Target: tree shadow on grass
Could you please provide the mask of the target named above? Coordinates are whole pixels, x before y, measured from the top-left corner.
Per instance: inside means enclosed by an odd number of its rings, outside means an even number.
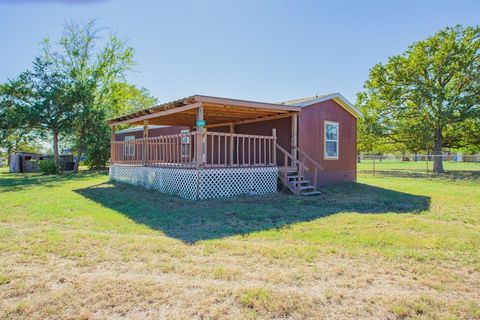
[[[375,214],[391,212],[396,213],[417,213],[428,209],[430,205],[430,197],[414,195],[357,183],[332,186],[323,189],[321,196],[307,197],[278,194],[259,196],[242,196],[230,198],[196,201],[187,200],[153,191],[114,182],[110,182],[74,191],[81,195],[116,211],[126,216],[137,223],[142,223],[171,237],[193,244],[198,241],[246,234],[257,231],[287,227],[294,223],[313,220],[342,212],[374,213]]]

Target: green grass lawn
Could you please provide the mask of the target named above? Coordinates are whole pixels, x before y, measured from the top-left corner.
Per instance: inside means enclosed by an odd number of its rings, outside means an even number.
[[[385,159],[381,161],[377,158],[374,164],[373,159],[366,159],[357,164],[358,170],[362,173],[366,173],[373,174],[374,170],[377,175],[397,176],[414,177],[425,177],[427,174],[432,176],[433,168],[433,161],[425,162],[427,161],[402,161],[398,159]],[[480,179],[480,162],[465,162],[443,161],[444,170],[446,171],[446,176],[455,178]]]
[[[480,180],[474,178],[457,180],[446,178],[374,177],[360,173],[359,183],[328,187],[317,197],[297,197],[283,194],[202,201],[195,202],[125,185],[109,183],[107,174],[85,172],[79,175],[52,176],[7,174],[4,170],[0,175],[0,319],[109,319],[113,318],[156,319],[320,318],[339,319],[377,318],[384,319],[480,319]]]

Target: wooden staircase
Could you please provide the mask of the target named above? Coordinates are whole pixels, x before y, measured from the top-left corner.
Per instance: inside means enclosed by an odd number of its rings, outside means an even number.
[[[283,184],[295,195],[312,196],[321,194],[316,189],[318,169],[323,170],[320,164],[319,164],[312,159],[301,150],[296,147],[294,147],[301,158],[303,157],[302,161],[296,158],[279,145],[277,143],[277,148],[284,154],[284,166],[279,166],[279,176]],[[313,164],[314,169],[312,173],[314,178],[313,184],[305,178],[304,172],[310,172],[311,169],[305,164],[306,160]]]
[[[288,167],[287,171],[285,176],[283,168],[279,168],[279,174],[281,177],[286,176],[286,181],[282,183],[294,194],[297,194],[305,196],[311,196],[320,194],[320,192],[316,190],[316,186],[312,185],[310,181],[306,180],[304,176],[300,174],[298,167]]]

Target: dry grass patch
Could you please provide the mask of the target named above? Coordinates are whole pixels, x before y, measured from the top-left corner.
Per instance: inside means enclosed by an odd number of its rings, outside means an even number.
[[[471,300],[463,301],[453,300],[446,301],[443,299],[436,299],[425,296],[421,296],[416,298],[402,298],[390,306],[390,310],[397,319],[455,319],[476,320],[480,319],[480,307],[479,303]]]
[[[321,301],[316,301],[311,296],[285,291],[272,291],[271,289],[263,288],[252,288],[241,290],[238,300],[245,310],[245,314],[253,317],[272,318],[291,318],[295,319],[316,318],[320,318],[321,316],[318,306]]]

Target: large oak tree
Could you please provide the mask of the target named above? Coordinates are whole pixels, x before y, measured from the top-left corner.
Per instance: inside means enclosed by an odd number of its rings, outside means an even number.
[[[462,147],[472,139],[465,137],[464,123],[475,121],[480,115],[480,27],[466,27],[456,26],[445,28],[427,39],[412,44],[403,54],[390,57],[387,63],[375,65],[370,72],[369,78],[364,86],[365,90],[360,96],[359,104],[370,122],[372,129],[366,131],[375,133],[375,137],[405,146],[409,151],[432,150],[435,156],[434,165],[434,172],[443,173],[442,150],[447,147],[453,148]]]

